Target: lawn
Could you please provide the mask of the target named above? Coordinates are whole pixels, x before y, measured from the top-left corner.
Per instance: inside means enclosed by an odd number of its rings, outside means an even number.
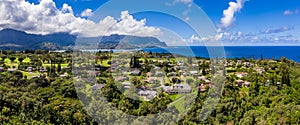
[[[4,60],[5,65],[9,66],[11,69],[13,66],[18,67],[18,63],[13,62],[15,63],[13,63],[7,58],[5,59]]]
[[[34,76],[36,76],[40,74],[39,72],[29,72],[21,71],[23,75],[23,76],[27,76],[27,79],[29,79]]]
[[[30,57],[29,59],[28,57],[24,59],[23,62],[26,63],[30,63],[31,62]]]
[[[67,63],[63,63],[65,64],[61,64],[61,67],[68,67],[69,64]],[[45,64],[45,63],[41,65],[44,67],[49,66],[50,68],[51,64]],[[55,64],[55,67],[58,67],[58,64]]]
[[[99,61],[96,63],[102,66],[109,67],[110,65],[108,63],[109,60],[103,60],[101,64],[101,61]]]
[[[185,98],[184,100],[184,94],[176,94],[174,95],[170,95],[171,100],[174,101],[169,105],[174,106],[175,106],[179,112],[183,112],[185,110],[183,105],[184,103]]]

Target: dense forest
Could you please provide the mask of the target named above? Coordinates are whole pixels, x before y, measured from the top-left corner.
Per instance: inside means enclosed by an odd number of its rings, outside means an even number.
[[[238,78],[228,73],[221,97],[215,108],[206,119],[201,119],[204,102],[207,96],[208,91],[197,93],[193,104],[181,119],[176,119],[174,115],[180,112],[175,106],[168,107],[168,112],[161,116],[156,116],[155,114],[167,108],[168,104],[172,103],[173,97],[168,94],[163,92],[158,95],[152,101],[146,101],[134,100],[125,96],[118,89],[110,73],[105,70],[101,71],[98,77],[97,82],[104,85],[101,90],[91,91],[91,86],[96,83],[81,83],[82,91],[78,91],[80,85],[74,84],[71,69],[72,62],[70,53],[51,53],[43,51],[30,51],[21,53],[8,51],[1,54],[0,63],[0,100],[0,124],[109,124],[113,123],[118,124],[150,124],[178,124],[182,125],[193,124],[239,124],[243,125],[262,124],[300,124],[300,66],[299,64],[284,58],[274,63],[270,63],[266,60],[249,60],[259,65],[267,67],[268,73],[261,74],[253,72],[251,68],[243,69],[250,73],[247,77],[242,78],[252,83],[247,87],[236,86],[235,80]],[[123,115],[118,112],[112,111],[102,103],[106,103],[124,113],[133,116],[149,116],[146,118],[140,117],[135,120],[130,119],[124,121]],[[28,78],[30,75],[25,72],[30,66],[38,71],[44,68],[47,69],[45,74],[41,74],[37,77]],[[109,59],[110,52],[98,54],[100,61]],[[100,63],[100,69],[106,69],[110,67]],[[203,65],[198,67],[201,70],[209,65]],[[206,71],[200,75],[210,75]],[[175,119],[175,122],[170,122],[170,119]],[[17,68],[17,70],[11,71],[12,68]],[[243,70],[238,66],[237,70]],[[102,101],[104,97],[107,101]],[[195,80],[194,82],[203,82]]]

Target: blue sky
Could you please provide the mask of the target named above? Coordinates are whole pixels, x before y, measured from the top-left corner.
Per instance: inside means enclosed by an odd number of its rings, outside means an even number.
[[[191,44],[199,44],[198,40],[204,40],[191,29],[186,23],[193,19],[189,19],[191,18],[202,15],[187,6],[193,3],[199,6],[207,15],[218,32],[218,34],[225,45],[282,45],[280,44],[289,45],[300,44],[300,22],[300,0],[168,0],[171,4],[175,3],[183,7],[187,7],[187,14],[182,13],[184,20],[180,20],[170,16],[159,13],[148,12],[140,13],[133,13],[129,11],[128,13],[123,13],[123,19],[121,12],[124,11],[128,11],[126,9],[122,10],[117,8],[108,8],[105,10],[99,10],[98,8],[108,1],[106,0],[26,0],[27,3],[34,3],[34,5],[39,5],[40,1],[44,2],[44,7],[48,7],[51,6],[51,1],[55,3],[56,11],[62,11],[67,14],[65,10],[72,11],[72,15],[64,15],[73,19],[68,22],[78,21],[78,23],[70,25],[68,28],[61,27],[69,21],[64,21],[59,26],[55,26],[54,30],[50,30],[52,25],[46,26],[43,27],[43,32],[36,31],[41,28],[29,26],[18,26],[14,23],[8,24],[10,20],[0,23],[0,28],[17,28],[25,30],[31,33],[41,33],[45,34],[53,32],[68,32],[76,34],[84,31],[77,28],[69,28],[75,25],[83,24],[81,19],[88,20],[84,23],[91,24],[87,21],[92,21],[96,23],[100,20],[110,22],[108,21],[119,23],[120,21],[120,26],[114,29],[122,29],[126,23],[133,23],[141,27],[147,33],[133,34],[129,34],[137,31],[133,29],[132,31],[115,31],[112,33],[120,33],[132,35],[144,35],[153,34],[153,36],[158,35],[153,33],[158,31],[160,26],[168,29],[179,35],[182,39]],[[120,15],[108,15],[115,11]],[[15,2],[15,4],[20,4],[21,7],[26,4]],[[134,16],[132,20],[126,21],[126,19],[130,19],[130,16]],[[155,6],[156,2],[152,2],[152,6]],[[92,19],[97,16],[99,20]],[[113,19],[105,17],[112,16]],[[13,14],[11,16],[17,16],[19,15]],[[227,14],[223,11],[228,10]],[[48,10],[46,9],[39,11],[46,11]],[[152,27],[156,27],[158,29],[153,29]],[[146,18],[145,22],[141,21]],[[118,6],[122,6],[121,2]],[[62,15],[55,18],[62,17]],[[96,26],[98,24],[92,24]]]

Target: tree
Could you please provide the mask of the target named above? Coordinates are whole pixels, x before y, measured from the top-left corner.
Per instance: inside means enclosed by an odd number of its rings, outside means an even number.
[[[21,64],[22,63],[24,59],[25,58],[19,57],[18,60]]]
[[[58,63],[57,72],[60,72],[62,70],[61,67],[61,63]]]
[[[15,61],[16,57],[12,56],[9,58],[12,63]]]

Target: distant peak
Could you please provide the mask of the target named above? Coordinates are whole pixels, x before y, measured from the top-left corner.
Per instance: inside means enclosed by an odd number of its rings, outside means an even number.
[[[17,30],[9,28],[5,28],[7,29],[3,29],[0,31],[8,31],[21,32],[26,33],[23,31]]]

